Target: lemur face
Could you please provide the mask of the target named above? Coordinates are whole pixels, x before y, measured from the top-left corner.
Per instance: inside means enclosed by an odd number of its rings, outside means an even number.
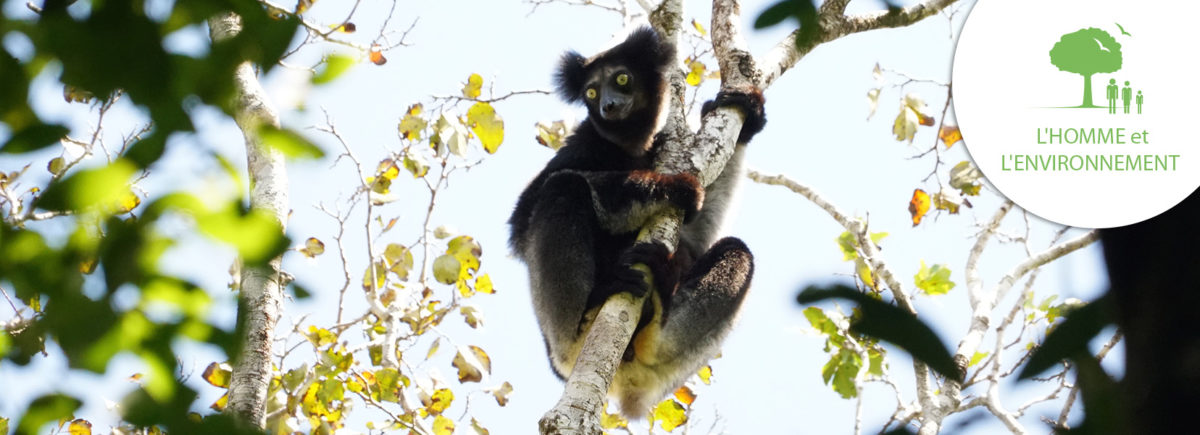
[[[620,121],[624,120],[644,107],[645,103],[644,93],[637,91],[637,78],[632,71],[622,66],[606,66],[593,69],[588,78],[586,87],[583,93],[590,115],[597,116],[607,121]]]

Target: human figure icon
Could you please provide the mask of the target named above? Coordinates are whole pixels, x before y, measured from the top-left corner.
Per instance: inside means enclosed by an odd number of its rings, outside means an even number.
[[[1142,114],[1143,96],[1142,92],[1143,91],[1139,90],[1136,97],[1137,111],[1138,114]]]
[[[1121,90],[1121,94],[1123,103],[1124,113],[1129,114],[1130,112],[1130,108],[1133,97],[1132,89],[1129,81],[1125,81],[1125,85]]]
[[[1115,79],[1110,79],[1106,94],[1108,101],[1108,108],[1110,114],[1116,114],[1116,102],[1118,98],[1118,87],[1116,83]]]

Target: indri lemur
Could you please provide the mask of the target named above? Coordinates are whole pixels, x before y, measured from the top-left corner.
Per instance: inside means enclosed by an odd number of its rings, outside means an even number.
[[[753,258],[743,242],[733,237],[714,242],[737,181],[742,175],[741,161],[743,145],[764,127],[763,100],[759,92],[723,92],[701,109],[704,114],[720,106],[738,106],[746,117],[737,149],[719,178],[705,188],[691,174],[664,174],[653,171],[668,104],[668,71],[676,66],[675,48],[647,27],[633,31],[623,43],[587,59],[572,50],[563,56],[556,76],[559,95],[569,103],[584,102],[589,115],[520,196],[510,220],[512,249],[529,267],[534,307],[554,372],[564,379],[570,374],[594,315],[609,296],[622,292],[643,296],[648,287],[632,264],[649,265],[657,291],[648,297],[642,318],[609,389],[627,417],[640,417],[716,354],[747,292],[753,271]],[[686,218],[675,254],[659,243],[636,243],[636,235],[648,218],[670,206],[681,208]]]

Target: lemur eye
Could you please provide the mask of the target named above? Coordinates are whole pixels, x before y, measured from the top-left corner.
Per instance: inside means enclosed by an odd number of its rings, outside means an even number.
[[[623,86],[627,84],[629,80],[629,78],[628,74],[621,73],[623,74],[619,74],[616,78],[616,83],[619,85]]]
[[[587,88],[585,95],[587,99],[591,100],[596,98],[597,96],[597,91],[593,88],[589,88],[588,90]]]

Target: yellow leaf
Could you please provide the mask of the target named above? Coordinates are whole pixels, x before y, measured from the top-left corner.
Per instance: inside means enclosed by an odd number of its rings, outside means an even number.
[[[710,365],[706,365],[700,369],[697,374],[701,381],[706,385],[711,385],[711,378],[713,374],[712,369]]]
[[[430,398],[430,402],[425,406],[430,415],[441,415],[451,404],[454,398],[453,391],[445,387],[434,391]]]
[[[687,417],[685,408],[673,399],[667,399],[657,405],[654,409],[652,422],[659,422],[664,430],[671,431],[687,422]]]
[[[414,264],[414,260],[412,252],[406,247],[395,243],[389,243],[385,248],[383,256],[389,271],[396,274],[400,280],[406,280]]]
[[[914,227],[918,225],[929,210],[931,206],[931,198],[923,189],[915,189],[908,208],[912,217],[913,225]]]
[[[210,405],[210,409],[219,412],[223,412],[226,408],[228,404],[229,396],[228,398],[228,393],[225,393],[212,404]]]
[[[308,237],[305,242],[305,246],[299,250],[299,252],[309,258],[314,258],[324,253],[325,248],[323,242],[318,239],[313,237]]]
[[[492,282],[488,274],[483,274],[476,278],[475,286],[475,290],[481,293],[490,294],[494,294],[495,292]]]
[[[693,19],[691,23],[698,34],[702,37],[707,35],[707,31],[700,22],[695,19]]]
[[[428,123],[421,115],[423,111],[423,107],[419,102],[409,107],[398,126],[398,131],[402,138],[414,141],[420,141],[422,137],[420,133],[427,127]]]
[[[939,132],[939,137],[947,149],[951,148],[956,143],[962,139],[962,136],[958,126],[954,125],[943,125]]]
[[[862,258],[855,258],[856,268],[856,272],[861,281],[870,288],[877,290],[874,280],[872,272],[869,266]]]
[[[405,169],[409,171],[413,176],[415,178],[421,178],[428,174],[429,170],[429,166],[420,155],[411,153],[406,154],[403,162]]]
[[[439,415],[434,420],[433,429],[434,435],[452,435],[455,428],[454,422],[448,418]]]
[[[440,347],[440,337],[431,344],[427,352],[426,359],[427,360],[433,357],[436,353]]]
[[[490,104],[483,102],[477,102],[467,111],[467,119],[471,129],[479,139],[486,152],[490,154],[494,154],[503,141],[504,131],[504,126],[503,119],[498,115]]]
[[[601,416],[601,426],[603,429],[607,429],[628,428],[628,421],[623,418],[620,414],[612,414],[608,413],[607,409],[603,409]]]
[[[311,7],[315,0],[297,0],[296,6],[294,10],[296,14],[301,14],[307,11]]]
[[[467,82],[462,89],[462,94],[464,98],[471,99],[475,99],[481,94],[481,90],[483,83],[483,78],[478,74],[472,73],[468,78]]]
[[[214,386],[221,388],[228,388],[229,386],[232,372],[232,367],[227,363],[221,363],[213,362],[207,366],[202,375],[202,379]]]
[[[364,290],[377,290],[382,288],[385,286],[387,267],[380,261],[375,262],[365,270],[363,280],[363,286]]]
[[[72,435],[91,435],[92,431],[92,424],[86,420],[80,419],[74,419],[68,426],[68,432]]]
[[[394,159],[386,158],[381,160],[377,167],[376,174],[378,176],[386,179],[393,180],[399,175],[399,167]]]
[[[706,66],[701,62],[694,60],[688,63],[689,71],[686,78],[687,83],[692,86],[698,86],[702,83],[705,76]]]

